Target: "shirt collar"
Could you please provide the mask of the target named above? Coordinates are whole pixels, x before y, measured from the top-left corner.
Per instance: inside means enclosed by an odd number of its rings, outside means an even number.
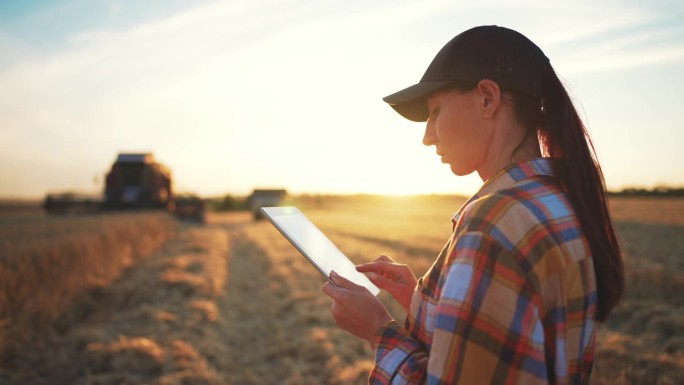
[[[555,177],[553,170],[553,160],[549,158],[536,158],[531,160],[514,164],[508,166],[484,183],[475,195],[468,199],[461,207],[452,218],[452,223],[455,226],[462,212],[469,203],[483,196],[488,195],[512,186],[520,180],[527,179],[536,176],[546,176]]]

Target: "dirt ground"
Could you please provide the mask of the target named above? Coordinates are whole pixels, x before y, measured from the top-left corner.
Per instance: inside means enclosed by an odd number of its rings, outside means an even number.
[[[130,268],[114,283],[82,293],[51,328],[42,329],[7,352],[0,363],[0,384],[364,384],[374,357],[366,345],[338,329],[329,315],[330,300],[319,291],[324,280],[267,221],[254,222],[249,213],[211,214],[206,225],[178,223],[177,236],[158,251]],[[601,329],[593,385],[616,384],[684,384],[684,322],[681,272],[684,262],[684,215],[657,214],[656,210],[668,213],[684,209],[684,204],[654,206],[654,202],[619,202],[614,210],[630,214],[615,219],[628,263],[628,292],[623,303]],[[446,237],[428,225],[444,207],[420,211],[403,209],[401,203],[380,211],[343,204],[330,208],[313,208],[307,212],[357,264],[387,253],[412,265],[417,273],[423,273]],[[385,294],[380,295],[397,319],[403,317],[400,307]],[[635,209],[650,213],[647,220],[634,221],[631,216]],[[354,223],[353,212],[366,214],[365,220]]]
[[[596,385],[620,385],[641,384],[674,385],[684,384],[684,274],[684,198],[655,199],[651,198],[620,198],[611,200],[611,213],[614,219],[626,266],[626,292],[621,304],[615,309],[606,323],[600,327],[598,348],[592,383]]]
[[[329,303],[320,290],[323,280],[294,251],[270,225],[264,222],[255,223],[247,213],[214,217],[208,226],[181,224],[178,237],[158,252],[130,269],[112,285],[84,293],[50,330],[37,331],[32,339],[23,341],[5,355],[0,366],[0,384],[344,384],[363,383],[372,357],[366,345],[349,337],[335,327],[328,313]]]

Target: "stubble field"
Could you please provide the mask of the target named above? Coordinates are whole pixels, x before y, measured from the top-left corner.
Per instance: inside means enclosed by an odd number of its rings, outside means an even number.
[[[329,315],[330,300],[319,291],[324,280],[267,221],[253,221],[249,213],[210,214],[206,225],[173,222],[171,218],[149,213],[95,217],[47,218],[37,213],[0,213],[0,274],[13,279],[0,280],[0,384],[363,384],[374,359],[366,344],[338,329]],[[684,199],[612,199],[611,208],[625,254],[628,276],[626,297],[601,330],[592,384],[684,384],[684,285]],[[418,275],[424,273],[450,234],[450,216],[464,201],[460,198],[438,196],[395,198],[363,197],[300,197],[296,202],[352,260],[360,264],[385,253],[412,266]],[[400,306],[384,293],[380,296],[397,319],[404,319]]]

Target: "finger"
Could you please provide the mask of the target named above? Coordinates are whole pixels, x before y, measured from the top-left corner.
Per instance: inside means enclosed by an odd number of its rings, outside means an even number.
[[[364,263],[366,264],[361,264],[356,266],[357,271],[364,272],[382,272],[384,271],[386,266],[391,266],[393,262],[385,261],[373,261],[375,262]]]
[[[378,276],[382,276],[388,278],[390,278],[393,274],[389,272],[377,268],[373,266],[364,266],[360,265],[356,267],[356,270],[365,274],[371,281],[375,280]]]
[[[341,276],[335,271],[331,271],[330,275],[335,284],[340,287],[346,289],[359,292],[367,290],[362,286],[358,285],[351,281]]]
[[[371,278],[370,274],[374,274],[369,272],[369,278],[371,282],[381,289],[391,292],[398,288],[402,287],[391,279],[389,279],[381,275],[375,275]]]
[[[335,317],[340,313],[341,313],[341,309],[339,304],[337,301],[333,301],[332,305],[331,306],[331,311]]]
[[[327,282],[322,286],[322,291],[328,296],[333,299],[334,299],[339,295],[339,291],[340,289],[336,286],[330,283],[331,282]]]
[[[381,255],[373,261],[368,263],[357,265],[360,266],[365,266],[372,265],[377,262],[388,262],[395,263],[395,261],[391,258],[386,255],[382,254],[384,255]]]
[[[376,261],[356,266],[357,271],[364,272],[372,272],[380,274],[399,274],[405,270],[405,265],[397,264],[393,262],[383,261]]]

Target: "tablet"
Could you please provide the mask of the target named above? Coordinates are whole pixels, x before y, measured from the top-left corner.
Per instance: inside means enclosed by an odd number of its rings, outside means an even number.
[[[357,271],[353,262],[345,255],[296,207],[288,206],[284,207],[262,207],[261,210],[264,215],[295,247],[305,257],[333,284],[329,274],[333,270],[341,276],[359,285],[366,287],[373,295],[377,295],[380,291],[364,274]]]

